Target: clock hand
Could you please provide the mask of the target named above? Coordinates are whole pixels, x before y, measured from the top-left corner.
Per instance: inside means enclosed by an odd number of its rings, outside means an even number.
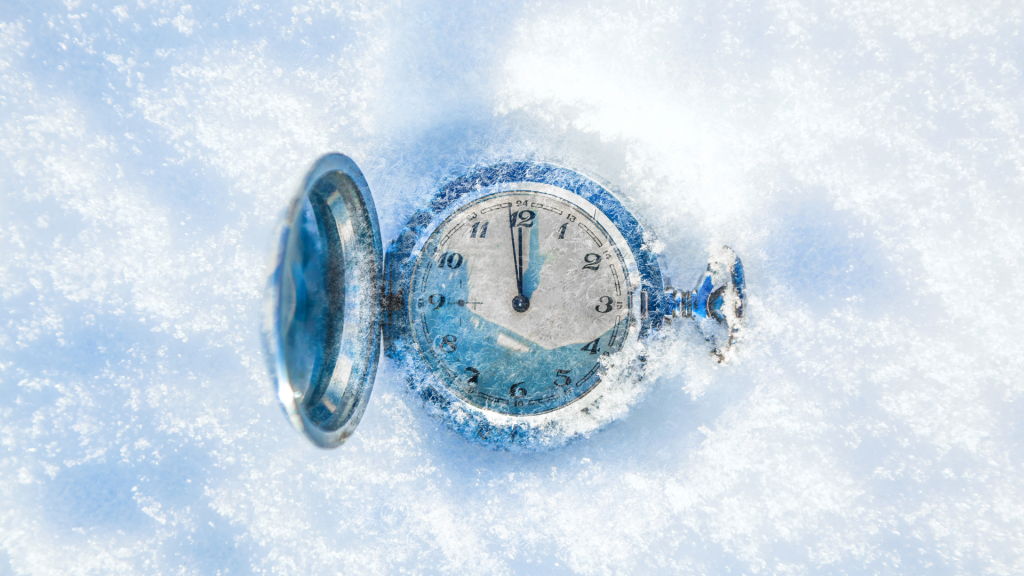
[[[509,207],[510,237],[512,242],[513,260],[516,276],[517,294],[512,301],[512,306],[515,311],[520,312],[524,312],[528,309],[530,304],[529,300],[523,293],[522,249],[522,227],[519,228],[518,259],[516,249],[516,239],[514,230],[515,219],[512,213],[511,203]]]
[[[523,228],[519,226],[518,231],[518,260],[517,271],[518,269],[517,287],[519,295],[523,295],[523,276],[524,272],[523,267],[523,245],[522,247],[523,240],[522,236]]]
[[[513,264],[517,287],[517,292],[520,281],[520,272],[516,255],[516,250],[514,230],[514,223],[510,202],[509,209],[510,237],[512,250]]]
[[[524,233],[528,238],[526,244],[529,257],[528,265],[521,266],[522,284],[522,292],[526,297],[531,299],[539,287],[541,278],[541,271],[544,266],[546,258],[542,253],[540,249],[540,236],[538,229],[530,228]]]

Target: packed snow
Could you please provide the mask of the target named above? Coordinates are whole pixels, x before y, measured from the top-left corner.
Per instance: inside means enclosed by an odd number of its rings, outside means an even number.
[[[0,574],[1022,574],[1024,569],[1024,145],[1024,9],[1019,2],[843,1],[804,3],[792,0],[507,2],[304,0],[296,2],[143,0],[109,3],[0,0]],[[672,286],[691,288],[716,246],[731,245],[746,266],[748,331],[734,361],[719,366],[690,326],[676,322],[656,358],[648,392],[618,421],[576,443],[543,453],[508,453],[470,444],[432,417],[408,387],[401,365],[383,359],[365,419],[339,450],[318,450],[292,429],[274,400],[259,342],[261,300],[274,228],[310,163],[328,151],[344,152],[360,165],[375,197],[386,243],[444,182],[491,162],[526,159],[559,163],[608,179],[657,240]]]

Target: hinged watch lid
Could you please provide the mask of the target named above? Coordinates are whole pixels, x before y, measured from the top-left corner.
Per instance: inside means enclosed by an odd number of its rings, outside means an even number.
[[[263,340],[279,403],[295,428],[319,447],[332,448],[341,445],[358,425],[371,393],[380,351],[380,296],[382,283],[383,253],[376,210],[366,180],[352,159],[334,152],[321,157],[308,172],[282,223],[273,267],[268,280],[264,302]]]

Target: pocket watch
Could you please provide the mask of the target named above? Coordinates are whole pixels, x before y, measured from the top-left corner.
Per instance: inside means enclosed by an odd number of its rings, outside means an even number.
[[[338,447],[353,433],[369,401],[381,350],[404,370],[410,386],[448,426],[471,441],[510,450],[551,448],[592,432],[625,413],[637,383],[643,378],[651,339],[674,319],[692,319],[710,345],[712,362],[731,359],[743,327],[745,291],[742,262],[728,246],[715,251],[693,291],[665,286],[651,236],[603,183],[568,168],[537,162],[508,162],[480,168],[443,185],[424,209],[417,211],[384,253],[374,202],[364,176],[350,157],[335,153],[320,157],[309,171],[280,225],[264,298],[262,335],[265,353],[279,403],[293,426],[319,447]]]

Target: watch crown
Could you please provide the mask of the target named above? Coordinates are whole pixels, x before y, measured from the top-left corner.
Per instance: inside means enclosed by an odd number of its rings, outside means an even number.
[[[693,314],[693,305],[695,292],[677,290],[670,287],[666,287],[664,294],[667,304],[667,308],[664,317],[665,321],[670,321],[676,318],[692,318]]]
[[[715,346],[712,354],[720,363],[728,361],[734,354],[734,345],[739,339],[744,321],[745,283],[742,262],[731,248],[724,246],[717,250],[713,251],[706,270],[698,281],[697,286],[693,291],[682,291],[666,286],[664,293],[666,304],[664,321],[669,322],[676,318],[690,318],[696,321],[706,340]]]

